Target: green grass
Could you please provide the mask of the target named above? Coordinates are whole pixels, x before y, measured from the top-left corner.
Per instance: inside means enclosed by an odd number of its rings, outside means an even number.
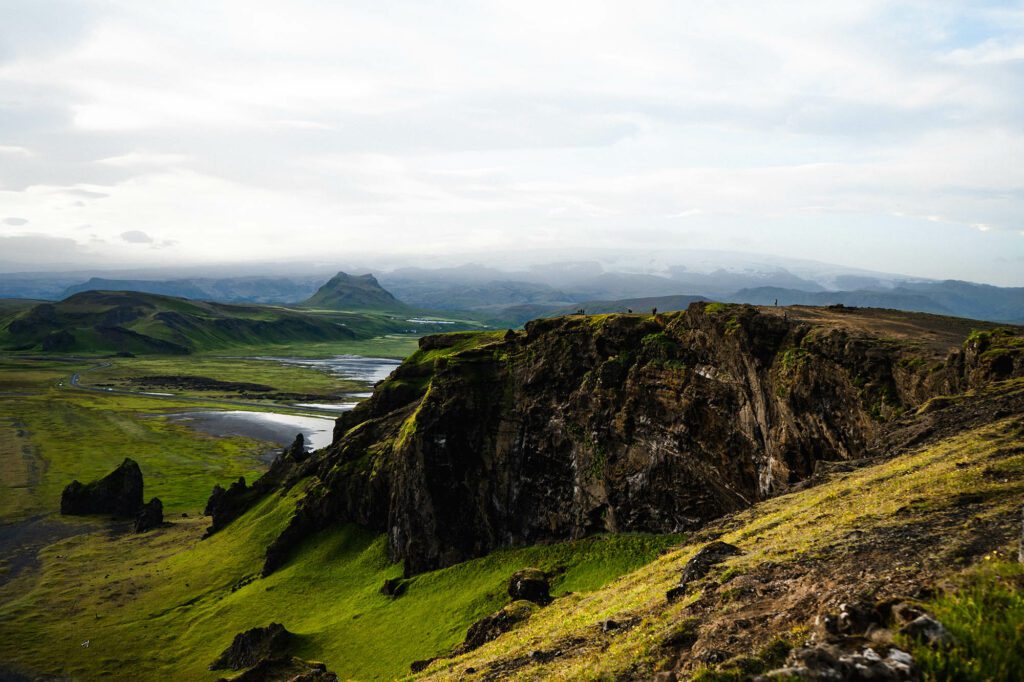
[[[957,642],[949,649],[934,649],[919,643],[906,640],[926,680],[1024,680],[1024,565],[1007,561],[1005,557],[995,554],[987,556],[983,564],[965,573],[959,580],[959,585],[925,605],[952,633]]]
[[[73,479],[89,481],[106,475],[126,457],[134,458],[143,470],[146,497],[159,496],[167,513],[201,510],[213,485],[245,476],[251,480],[266,468],[257,457],[268,445],[243,437],[214,438],[159,416],[162,411],[203,408],[202,403],[185,403],[51,388],[32,395],[0,399],[0,456],[0,519],[11,520],[59,509],[60,492]],[[32,480],[23,456],[23,447],[34,448],[36,480]]]
[[[367,390],[364,384],[339,378],[322,371],[300,366],[283,364],[275,361],[200,355],[184,357],[176,356],[146,356],[135,358],[119,358],[108,360],[111,366],[98,368],[82,374],[82,385],[109,385],[130,390],[147,390],[129,381],[132,377],[149,376],[178,377],[182,376],[205,377],[221,381],[255,383],[270,386],[277,392],[312,394],[328,397],[348,392]],[[178,395],[227,395],[223,389],[175,391]]]
[[[324,357],[347,354],[398,359],[404,359],[418,349],[419,335],[397,334],[385,334],[376,337],[343,341],[277,345],[255,345],[243,349],[247,355],[280,355],[294,357]]]
[[[470,623],[508,603],[507,582],[512,573],[529,565],[560,573],[553,586],[555,594],[593,590],[649,561],[679,537],[630,535],[598,537],[540,547],[504,551],[410,579],[403,595],[394,600],[378,592],[385,579],[401,576],[401,566],[387,560],[385,538],[350,525],[325,531],[309,539],[293,561],[271,576],[231,589],[258,574],[266,545],[288,518],[297,496],[270,497],[219,534],[197,543],[204,522],[199,519],[176,520],[174,527],[141,536],[110,537],[105,532],[74,538],[48,548],[42,555],[43,567],[38,579],[20,579],[0,592],[0,604],[15,594],[0,610],[0,659],[40,672],[82,678],[215,680],[219,675],[205,669],[237,632],[276,620],[298,635],[295,655],[324,661],[344,679],[389,679],[406,674],[411,661],[434,656],[461,642]],[[88,650],[78,646],[85,638],[91,640]]]

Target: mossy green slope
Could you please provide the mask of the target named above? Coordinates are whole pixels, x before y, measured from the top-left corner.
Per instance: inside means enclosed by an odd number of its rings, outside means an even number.
[[[267,579],[257,579],[264,549],[292,511],[296,494],[269,497],[223,531],[200,542],[206,519],[175,519],[172,527],[141,535],[113,535],[103,532],[64,541],[44,550],[40,575],[17,580],[0,590],[0,658],[15,669],[79,679],[212,680],[220,675],[205,669],[237,632],[276,620],[298,635],[296,655],[325,661],[344,679],[391,679],[406,674],[412,660],[431,657],[461,642],[469,623],[507,603],[506,583],[514,571],[532,565],[560,574],[554,585],[556,593],[592,590],[645,563],[678,538],[642,536],[602,537],[501,553],[408,580],[403,595],[395,599],[379,593],[385,579],[401,576],[401,566],[387,561],[385,538],[350,525],[325,531],[307,541],[298,558]]]
[[[312,311],[265,305],[235,305],[197,301],[153,294],[125,291],[87,291],[55,303],[46,303],[0,315],[0,348],[13,351],[69,353],[90,353],[181,354],[229,348],[340,342],[390,334],[447,329],[452,327],[422,321],[414,324],[391,311],[381,309],[350,311]]]

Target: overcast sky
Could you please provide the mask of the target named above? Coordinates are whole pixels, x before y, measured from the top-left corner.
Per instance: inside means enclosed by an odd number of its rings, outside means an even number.
[[[1024,285],[1024,3],[838,0],[800,2],[544,1],[190,2],[0,0],[0,261],[37,265],[59,263],[135,265],[281,259],[326,260],[370,253],[409,254],[425,264],[437,253],[493,254],[516,249],[567,249],[577,246],[646,248],[655,254],[682,247],[762,252],[920,276]]]

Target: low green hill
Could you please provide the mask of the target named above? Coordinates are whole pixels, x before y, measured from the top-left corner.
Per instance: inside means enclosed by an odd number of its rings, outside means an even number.
[[[299,305],[305,308],[328,310],[408,310],[408,307],[381,286],[372,274],[355,276],[340,272],[327,282],[312,296]]]
[[[88,291],[76,294],[56,303],[42,303],[7,318],[0,325],[0,349],[52,352],[115,352],[181,354],[233,346],[345,340],[367,337],[379,333],[398,330],[386,320],[344,320],[278,307],[250,305],[232,305],[201,302],[160,295],[135,292]]]

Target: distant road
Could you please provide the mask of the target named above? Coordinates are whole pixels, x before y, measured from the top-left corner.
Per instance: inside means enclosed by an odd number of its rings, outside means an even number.
[[[300,408],[282,404],[269,405],[265,403],[226,399],[215,399],[189,396],[169,395],[156,395],[146,392],[102,387],[93,387],[80,384],[81,372],[76,372],[70,375],[68,382],[69,386],[77,390],[94,392],[104,394],[126,395],[151,399],[191,402],[209,404],[254,407],[267,412],[286,410],[292,412],[308,414],[312,413],[337,418],[342,412],[317,408]],[[111,367],[112,363],[104,362],[80,371],[84,372]]]

